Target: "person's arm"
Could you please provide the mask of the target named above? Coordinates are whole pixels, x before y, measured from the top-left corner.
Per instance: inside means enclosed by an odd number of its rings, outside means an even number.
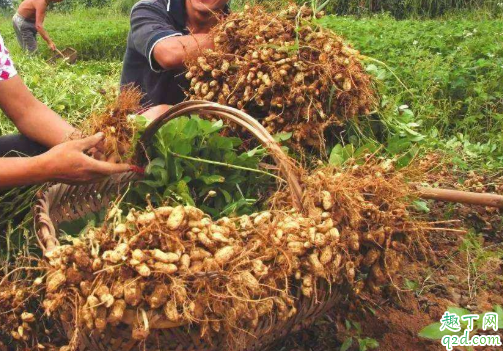
[[[19,76],[15,76],[8,80],[0,82],[0,106],[5,113],[13,122],[21,133],[27,137],[47,147],[51,147],[61,143],[69,139],[72,135],[76,136],[80,135],[78,131],[43,103],[36,99],[26,86]]]
[[[152,121],[158,118],[163,114],[169,110],[169,109],[173,106],[165,104],[161,104],[161,105],[154,106],[150,108],[142,113],[140,114],[143,116],[147,119],[151,121]]]
[[[35,1],[36,20],[35,23],[36,29],[37,31],[46,42],[50,49],[53,51],[56,49],[54,42],[51,39],[47,31],[45,30],[44,25],[45,16],[46,16],[47,5],[46,1]]]
[[[194,35],[176,36],[164,39],[155,45],[153,51],[153,57],[160,67],[166,70],[178,69],[184,67],[184,62],[186,58],[191,56],[201,50],[213,48],[213,38],[208,34],[192,34]]]
[[[125,164],[117,164],[95,160],[84,153],[95,147],[104,137],[101,132],[95,135],[84,139],[71,141],[57,145],[47,152],[39,156],[28,158],[0,158],[0,189],[10,188],[18,186],[40,184],[50,181],[60,182],[70,184],[77,184],[94,182],[102,180],[105,177],[113,174],[132,170],[132,166]]]
[[[163,70],[183,68],[183,63],[186,57],[194,53],[198,50],[212,47],[213,41],[208,34],[202,34],[186,35],[180,30],[179,25],[167,12],[165,8],[161,8],[147,2],[139,2],[133,9],[131,13],[131,26],[129,37],[133,48],[147,59],[152,70],[157,72]]]

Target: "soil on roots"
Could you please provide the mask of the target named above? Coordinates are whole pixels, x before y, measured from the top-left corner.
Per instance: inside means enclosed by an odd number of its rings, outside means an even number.
[[[134,147],[133,142],[137,131],[134,120],[129,119],[131,115],[139,112],[141,108],[141,99],[143,95],[138,88],[130,87],[123,88],[118,96],[113,98],[102,112],[93,114],[82,124],[81,128],[87,136],[102,132],[105,136],[103,148],[104,154],[99,156],[103,159],[116,162],[121,161],[125,162],[129,160],[131,156],[131,151]]]

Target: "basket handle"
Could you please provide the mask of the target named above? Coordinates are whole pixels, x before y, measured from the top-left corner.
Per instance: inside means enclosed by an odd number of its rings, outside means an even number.
[[[148,163],[147,151],[153,140],[153,137],[160,128],[169,121],[178,117],[192,113],[197,113],[205,115],[211,115],[232,121],[246,129],[256,137],[266,149],[273,158],[279,168],[280,172],[287,182],[291,193],[293,207],[302,211],[302,188],[298,179],[297,172],[292,159],[285,154],[279,145],[270,134],[259,122],[249,115],[237,109],[215,103],[204,101],[194,100],[180,103],[174,106],[160,116],[147,126],[136,147],[133,163],[145,167]]]

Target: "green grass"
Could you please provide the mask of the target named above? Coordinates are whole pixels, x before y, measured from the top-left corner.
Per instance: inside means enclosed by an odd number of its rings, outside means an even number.
[[[349,17],[332,17],[324,19],[322,23],[342,35],[364,54],[386,63],[404,83],[409,88],[408,92],[390,72],[377,63],[374,70],[381,78],[380,90],[383,95],[383,106],[381,111],[386,119],[397,120],[396,106],[408,105],[415,116],[410,122],[421,124],[414,129],[423,135],[424,139],[420,144],[430,149],[441,149],[453,154],[461,166],[501,167],[503,160],[503,86],[500,81],[503,74],[503,22],[496,20],[465,20],[458,18],[447,20],[413,20],[399,21],[386,17],[356,19]],[[412,145],[407,142],[407,133],[403,129],[394,132],[402,135],[400,151]],[[417,136],[409,135],[410,140]]]
[[[62,63],[54,65],[45,62],[52,55],[46,47],[45,43],[39,38],[40,53],[33,56],[26,55],[20,49],[14,35],[11,22],[9,17],[0,17],[0,31],[11,53],[18,72],[35,96],[56,111],[73,124],[77,125],[92,112],[101,107],[105,100],[103,93],[118,89],[121,67],[121,59],[125,50],[125,43],[129,26],[127,17],[108,12],[95,9],[78,11],[71,14],[49,13],[46,26],[54,40],[60,48],[73,47],[79,52],[79,61],[73,65]],[[0,111],[0,134],[11,133],[16,129]]]
[[[74,125],[78,125],[90,114],[103,106],[106,100],[102,93],[117,90],[122,65],[120,59],[123,54],[128,27],[127,17],[107,12],[101,13],[95,9],[68,14],[50,13],[47,20],[47,27],[60,47],[72,46],[78,50],[81,60],[72,66],[64,63],[56,65],[47,64],[46,60],[51,56],[44,43],[39,37],[41,53],[30,57],[21,51],[15,38],[9,14],[0,17],[0,31],[11,53],[19,74],[36,97],[45,103]],[[0,264],[3,257],[9,257],[9,250],[13,255],[36,241],[29,240],[31,233],[30,210],[39,187],[26,187],[0,193],[0,212],[3,216],[0,220]],[[16,132],[15,126],[0,112],[0,135]]]
[[[484,12],[486,16],[491,17],[501,16],[503,8],[500,4],[500,0],[357,0],[330,0],[326,10],[331,13],[359,15],[366,15],[378,13],[388,13],[395,17],[400,19],[409,18],[430,18],[444,16],[455,11],[465,11],[470,12],[475,11]]]
[[[463,19],[457,16],[447,20],[413,20],[399,21],[387,16],[369,18],[329,17],[322,20],[322,24],[341,34],[365,55],[385,62],[408,88],[407,91],[391,72],[381,65],[369,60],[367,64],[370,70],[378,76],[383,101],[380,113],[392,139],[388,149],[392,154],[405,151],[421,139],[419,145],[426,148],[442,149],[454,153],[461,166],[468,165],[498,167],[503,161],[503,136],[500,132],[503,128],[503,86],[500,82],[503,71],[503,22],[489,19]],[[125,49],[129,17],[114,10],[100,9],[88,9],[65,13],[49,13],[46,26],[59,47],[71,46],[78,50],[81,61],[72,66],[66,65],[52,66],[45,63],[50,54],[41,41],[41,53],[35,57],[27,57],[21,53],[15,40],[9,17],[3,17],[0,23],[0,30],[12,52],[20,73],[37,97],[75,123],[102,104],[101,89],[109,90],[118,85],[122,57]],[[3,119],[0,128],[1,133],[12,131],[12,126]],[[405,112],[396,108],[402,105],[410,106]]]
[[[388,14],[398,19],[413,18],[436,18],[444,16],[448,16],[454,12],[462,13],[466,15],[475,11],[486,18],[497,18],[503,16],[503,3],[499,0],[294,0],[298,4],[302,4],[306,3],[318,6],[325,4],[324,11],[329,14],[346,15],[367,16],[375,14]],[[271,9],[275,9],[285,4],[285,0],[233,0],[232,3],[233,8],[238,9],[242,8],[245,4],[252,5],[259,4],[267,7]]]
[[[69,13],[49,12],[45,23],[45,27],[56,45],[60,50],[66,47],[72,47],[79,52],[79,58],[83,60],[121,60],[125,52],[127,35],[129,28],[129,20],[127,16],[121,15],[107,9],[82,9]],[[5,15],[0,17],[0,32],[11,48],[14,47],[15,40],[11,20],[11,16]],[[50,57],[52,54],[43,40],[39,37],[38,39],[40,52],[43,57]]]

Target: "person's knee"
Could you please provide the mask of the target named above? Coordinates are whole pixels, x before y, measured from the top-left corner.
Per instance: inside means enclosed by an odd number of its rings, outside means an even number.
[[[13,135],[0,136],[0,157],[12,157],[35,156],[44,153],[47,149],[47,148],[36,142],[22,135],[12,134]]]

